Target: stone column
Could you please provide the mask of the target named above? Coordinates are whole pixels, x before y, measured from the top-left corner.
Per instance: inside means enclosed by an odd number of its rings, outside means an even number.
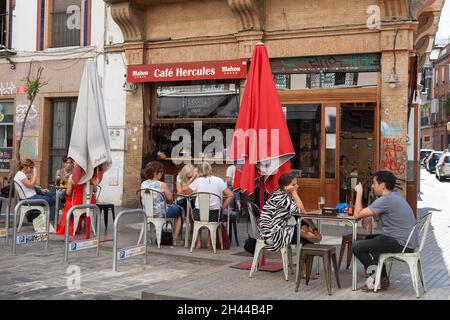
[[[382,46],[383,50],[381,60],[382,73],[381,94],[381,107],[380,114],[381,118],[380,139],[380,162],[379,166],[380,170],[387,170],[392,172],[399,178],[406,181],[407,155],[407,129],[408,121],[407,117],[408,111],[408,85],[409,73],[408,75],[409,64],[410,30],[399,30],[394,46],[394,41],[396,30],[382,31]],[[391,73],[394,69],[394,59],[397,82],[393,88],[389,85],[388,80]],[[403,190],[398,190],[402,195],[406,196],[406,183],[402,182],[398,184]],[[393,49],[395,46],[395,57]]]

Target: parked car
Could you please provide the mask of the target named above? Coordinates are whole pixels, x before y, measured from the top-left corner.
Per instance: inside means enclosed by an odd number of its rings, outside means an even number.
[[[428,158],[427,163],[426,169],[431,173],[432,173],[435,171],[435,167],[440,158],[443,153],[442,151],[433,151]]]
[[[436,165],[435,172],[436,178],[440,181],[442,181],[447,178],[450,178],[450,153],[443,153],[438,162]]]
[[[428,157],[434,150],[432,149],[420,149],[420,161],[421,165],[425,167],[425,162]]]

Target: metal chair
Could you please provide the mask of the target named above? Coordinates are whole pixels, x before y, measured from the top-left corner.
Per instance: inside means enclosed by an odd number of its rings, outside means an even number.
[[[114,204],[110,203],[105,203],[99,202],[100,196],[102,191],[102,187],[99,185],[97,185],[96,200],[97,200],[96,204],[100,209],[100,211],[103,211],[104,221],[105,225],[105,229],[107,229],[108,223],[108,213],[111,211],[113,219],[113,223],[115,219],[115,208]]]
[[[28,212],[33,211],[38,211],[42,214],[45,214],[45,207],[43,206],[29,205],[30,204],[26,205],[25,205],[20,208],[20,214],[18,227],[17,232],[19,232],[22,226],[24,218]],[[27,199],[27,198],[23,189],[20,184],[15,181],[14,180],[14,185],[16,190],[15,194],[15,198],[16,196],[18,201],[16,201],[16,202]]]
[[[151,224],[154,226],[156,234],[156,239],[158,248],[160,248],[163,228],[166,223],[170,223],[173,229],[175,218],[168,218],[165,216],[167,212],[167,205],[166,198],[163,192],[152,188],[144,188],[136,191],[136,193],[140,202],[141,206],[144,210],[147,216],[147,228]],[[158,197],[162,197],[164,204],[164,217],[159,217],[155,216],[154,209],[154,200],[158,198]],[[138,243],[141,243],[142,238],[144,229],[142,228],[139,238]]]
[[[78,224],[81,217],[83,215],[87,214],[87,209],[75,209],[73,212],[73,218],[74,222],[73,233],[72,235],[75,235],[77,230]],[[91,228],[93,232],[94,236],[95,235],[96,217],[94,216],[90,216],[92,220],[91,224]],[[86,196],[85,187],[84,185],[83,198],[83,204],[86,203]],[[92,185],[91,188],[91,200],[94,193],[94,189]]]
[[[197,192],[189,194],[189,198],[192,199],[198,198],[199,204],[200,221],[194,220],[192,243],[191,244],[190,252],[192,252],[194,248],[198,235],[200,229],[204,227],[210,231],[212,246],[214,253],[216,253],[216,241],[217,231],[221,223],[221,210],[219,207],[218,220],[209,222],[210,207],[210,203],[211,197],[217,197],[221,205],[222,201],[222,196],[213,193],[205,192]],[[222,232],[219,232],[219,239],[221,243],[221,247],[223,250],[223,245]]]
[[[421,253],[423,249],[428,232],[432,214],[430,211],[414,225],[410,233],[406,243],[401,253],[387,253],[379,255],[379,260],[378,264],[374,289],[375,293],[380,284],[382,268],[384,263],[386,266],[386,271],[389,277],[392,266],[393,260],[401,261],[407,263],[409,267],[412,283],[416,293],[416,297],[420,298],[417,275],[419,275],[424,292],[427,292],[427,289],[423,273],[423,270],[421,262]],[[406,253],[405,251],[414,233],[420,225],[419,242],[419,247],[416,252]]]
[[[261,235],[258,220],[260,215],[260,211],[256,204],[250,201],[247,203],[248,207],[248,211],[251,222],[252,229],[253,235],[256,240],[255,250],[252,265],[249,276],[252,279],[253,273],[257,271],[261,263],[262,256],[263,250],[266,246],[265,242]],[[282,255],[283,269],[286,281],[288,281],[289,269],[292,273],[293,268],[292,259],[292,252],[291,247],[292,246],[288,245],[280,249],[281,255]]]

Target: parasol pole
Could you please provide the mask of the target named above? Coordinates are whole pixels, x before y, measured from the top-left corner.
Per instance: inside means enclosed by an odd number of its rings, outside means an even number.
[[[87,208],[86,215],[86,239],[90,239],[90,231],[91,225],[90,212],[90,208]],[[85,187],[86,197],[86,204],[90,204],[91,202],[91,192],[90,180],[86,183]]]
[[[262,210],[264,205],[264,199],[265,194],[264,187],[264,180],[263,176],[260,176],[260,200],[260,210]],[[265,259],[264,252],[261,259],[261,261],[260,265],[263,266],[265,265]]]

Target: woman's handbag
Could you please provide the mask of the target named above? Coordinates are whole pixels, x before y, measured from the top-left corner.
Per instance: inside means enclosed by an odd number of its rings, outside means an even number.
[[[221,222],[218,231],[222,233],[223,245],[223,250],[229,250],[231,246],[231,244],[228,233],[227,234],[226,226],[222,223]],[[217,237],[216,240],[216,246],[217,248],[221,248],[221,245],[219,237]]]
[[[248,237],[249,238],[245,240],[244,246],[244,250],[252,254],[254,254],[256,245],[256,239],[251,237],[250,238],[250,234]]]
[[[168,224],[168,222],[166,222],[162,229],[161,240],[161,245],[167,245],[172,246],[173,244],[173,236],[172,229],[167,228]]]

